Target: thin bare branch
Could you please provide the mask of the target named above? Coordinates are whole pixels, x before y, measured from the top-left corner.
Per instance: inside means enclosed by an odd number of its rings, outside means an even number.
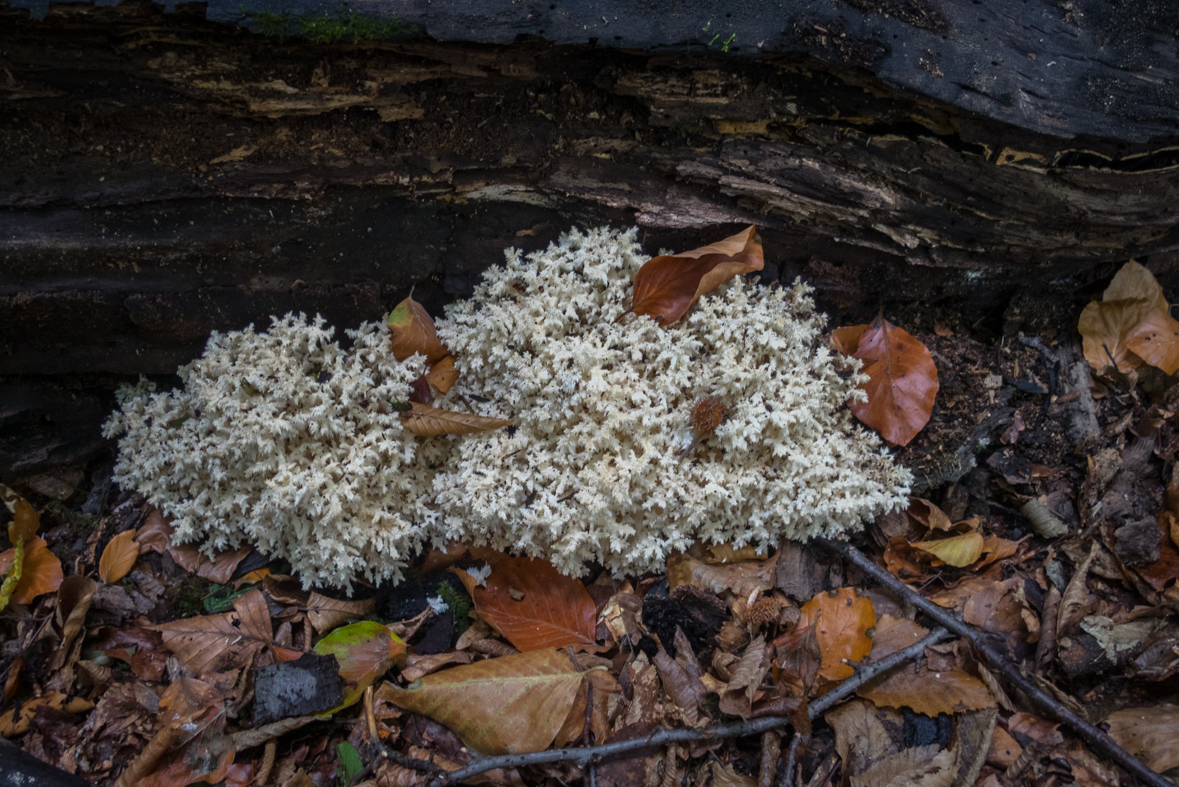
[[[1151,787],[1175,787],[1174,783],[1151,770],[1123,749],[1110,736],[1077,715],[1039,688],[987,640],[987,635],[960,620],[943,608],[923,598],[907,585],[874,563],[871,559],[847,543],[818,539],[817,544],[841,557],[894,593],[908,601],[943,627],[970,640],[976,649],[986,659],[988,668],[1007,679],[1029,698],[1041,711],[1067,726],[1097,752]]]
[[[588,747],[559,749],[523,754],[506,755],[481,758],[464,768],[450,773],[430,783],[430,787],[442,787],[497,768],[509,768],[558,762],[572,762],[581,766],[619,757],[635,751],[678,743],[745,737],[790,725],[790,718],[783,716],[772,716],[694,729],[659,729],[646,737]],[[896,667],[921,655],[925,648],[950,636],[944,628],[937,628],[920,641],[877,662],[863,666],[851,677],[827,694],[809,705],[808,714],[812,719],[853,694],[866,682]]]

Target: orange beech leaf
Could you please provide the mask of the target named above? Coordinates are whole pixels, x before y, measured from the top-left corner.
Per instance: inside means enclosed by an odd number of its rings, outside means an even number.
[[[754,225],[741,232],[716,243],[690,251],[674,255],[657,256],[643,265],[634,277],[632,310],[635,314],[652,316],[663,326],[678,321],[701,296],[738,275],[761,270],[764,266],[764,256],[760,238]]]
[[[27,542],[33,538],[39,528],[39,515],[35,508],[22,497],[15,503],[14,517],[8,528],[9,541],[14,544],[19,538]]]
[[[822,658],[819,676],[833,682],[841,681],[854,674],[854,669],[845,661],[860,661],[871,651],[872,641],[866,632],[876,624],[876,616],[871,599],[858,596],[853,588],[841,588],[837,591],[828,591],[819,594],[801,608],[801,617],[797,624],[798,629],[814,624],[818,643]]]
[[[911,546],[934,556],[943,563],[960,568],[968,566],[977,561],[981,556],[984,545],[984,538],[977,532],[971,532],[962,535],[931,541],[915,542]]]
[[[1127,343],[1127,348],[1148,364],[1160,369],[1169,375],[1174,374],[1179,368],[1179,322],[1172,318],[1167,310],[1155,308],[1149,312],[1132,332]]]
[[[104,582],[109,584],[117,582],[129,573],[139,555],[140,547],[135,538],[136,530],[127,530],[114,536],[104,550],[100,560],[98,570],[99,578]]]
[[[441,394],[445,395],[457,380],[460,372],[455,368],[455,358],[449,355],[431,364],[425,376],[430,386]]]
[[[927,348],[907,332],[880,317],[870,325],[836,329],[831,336],[839,352],[864,360],[863,372],[870,378],[861,388],[867,393],[867,401],[849,401],[849,408],[856,417],[891,443],[900,446],[907,445],[929,420],[939,386],[936,367]]]
[[[387,323],[392,335],[391,348],[396,360],[402,361],[415,354],[424,355],[429,363],[433,363],[447,356],[449,352],[438,338],[433,322],[423,306],[413,300],[411,295],[397,305],[387,318]]]
[[[596,605],[580,580],[562,575],[547,561],[524,558],[508,558],[496,564],[487,579],[485,587],[473,587],[471,594],[476,612],[517,648],[522,651],[595,644]]]
[[[39,595],[56,591],[63,581],[63,573],[60,560],[50,551],[44,539],[36,537],[24,545],[20,579],[10,597],[12,603],[29,604]],[[0,554],[0,577],[7,572],[15,557],[15,547]]]
[[[416,402],[411,402],[412,410],[402,413],[401,420],[403,427],[412,434],[423,437],[457,434],[468,434],[488,431],[513,424],[511,420],[487,417],[435,408]]]
[[[379,693],[380,698],[402,708],[423,714],[450,728],[473,750],[488,755],[542,751],[550,746],[567,719],[586,674],[577,670],[563,653],[552,649],[543,649],[458,666],[421,678],[402,690],[385,683]]]

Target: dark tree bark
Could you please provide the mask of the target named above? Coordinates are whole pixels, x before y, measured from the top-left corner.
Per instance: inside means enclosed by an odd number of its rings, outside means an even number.
[[[288,311],[320,312],[341,328],[379,317],[410,290],[436,314],[445,302],[465,295],[507,246],[540,249],[572,225],[640,225],[646,250],[696,246],[753,222],[763,229],[770,277],[804,276],[839,322],[910,304],[948,304],[998,330],[1032,326],[1050,304],[1067,313],[1077,292],[1131,258],[1144,258],[1168,285],[1179,249],[1179,102],[1176,87],[1175,5],[1161,0],[1116,4],[1042,0],[858,0],[786,3],[772,11],[703,4],[698,20],[648,4],[445,4],[412,0],[398,4],[405,40],[325,44],[270,38],[206,19],[240,16],[239,3],[182,6],[172,14],[150,4],[53,6],[44,20],[0,4],[0,480],[86,459],[103,447],[97,431],[116,381],[138,374],[168,374],[198,353],[210,330],[234,330]],[[306,3],[294,13],[323,13]]]

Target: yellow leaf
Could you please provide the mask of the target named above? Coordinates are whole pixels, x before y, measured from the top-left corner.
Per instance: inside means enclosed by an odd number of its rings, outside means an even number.
[[[979,559],[983,550],[984,542],[982,535],[977,532],[972,532],[961,535],[933,541],[915,542],[912,546],[933,555],[943,562],[952,566],[961,567],[969,566]]]
[[[1132,333],[1127,344],[1128,349],[1152,366],[1160,369],[1169,375],[1179,370],[1179,322],[1172,318],[1166,310],[1156,308],[1150,311]]]
[[[487,417],[439,409],[413,402],[411,411],[403,413],[401,417],[403,427],[413,434],[422,437],[455,434],[468,434],[488,431],[513,424],[511,420]]]
[[[140,548],[138,542],[134,541],[136,530],[127,530],[114,536],[106,547],[100,559],[98,570],[99,578],[104,582],[109,584],[117,582],[125,576],[134,565],[139,555]]]

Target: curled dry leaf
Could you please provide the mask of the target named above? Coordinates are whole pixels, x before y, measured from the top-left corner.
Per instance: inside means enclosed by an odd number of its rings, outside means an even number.
[[[441,394],[446,394],[458,379],[459,373],[455,366],[454,356],[448,356],[436,362],[432,363],[425,377],[430,386]]]
[[[429,717],[454,730],[472,750],[488,755],[542,751],[553,742],[568,716],[585,674],[576,670],[566,656],[556,650],[545,649],[491,659],[452,668],[420,679],[399,690],[386,682],[378,693],[382,700]]]
[[[632,310],[635,314],[651,316],[663,326],[678,321],[701,296],[738,275],[760,270],[764,267],[764,256],[760,239],[755,226],[751,225],[742,232],[716,243],[680,254],[657,256],[643,265],[634,277]]]
[[[391,333],[391,349],[397,361],[403,361],[416,353],[424,355],[429,363],[435,363],[450,354],[438,337],[432,320],[422,305],[413,300],[411,295],[397,305],[386,319]]]
[[[104,582],[109,584],[117,582],[129,573],[139,555],[140,547],[135,538],[135,530],[127,530],[114,536],[104,550],[100,560],[98,570],[99,578]]]
[[[411,411],[402,413],[401,420],[405,429],[417,436],[425,437],[443,435],[479,433],[511,425],[512,420],[487,417],[439,409],[413,402]]]
[[[854,674],[854,669],[847,661],[860,661],[871,651],[872,641],[867,632],[876,624],[876,616],[871,599],[858,596],[853,588],[841,588],[837,591],[828,591],[819,594],[801,608],[801,617],[797,625],[799,629],[815,624],[815,633],[822,659],[818,676],[830,682],[838,682]]]
[[[865,361],[862,371],[870,378],[862,387],[867,396],[866,401],[849,401],[849,408],[856,417],[891,443],[901,446],[907,445],[929,420],[939,386],[936,367],[927,348],[905,331],[879,317],[871,324],[836,329],[832,334],[833,343],[840,352]]]
[[[703,588],[718,594],[729,591],[740,597],[747,598],[754,592],[764,592],[774,587],[777,556],[764,560],[745,560],[740,562],[711,564],[703,562],[687,554],[669,556],[667,563],[669,588],[674,588],[683,585],[690,585]]]

